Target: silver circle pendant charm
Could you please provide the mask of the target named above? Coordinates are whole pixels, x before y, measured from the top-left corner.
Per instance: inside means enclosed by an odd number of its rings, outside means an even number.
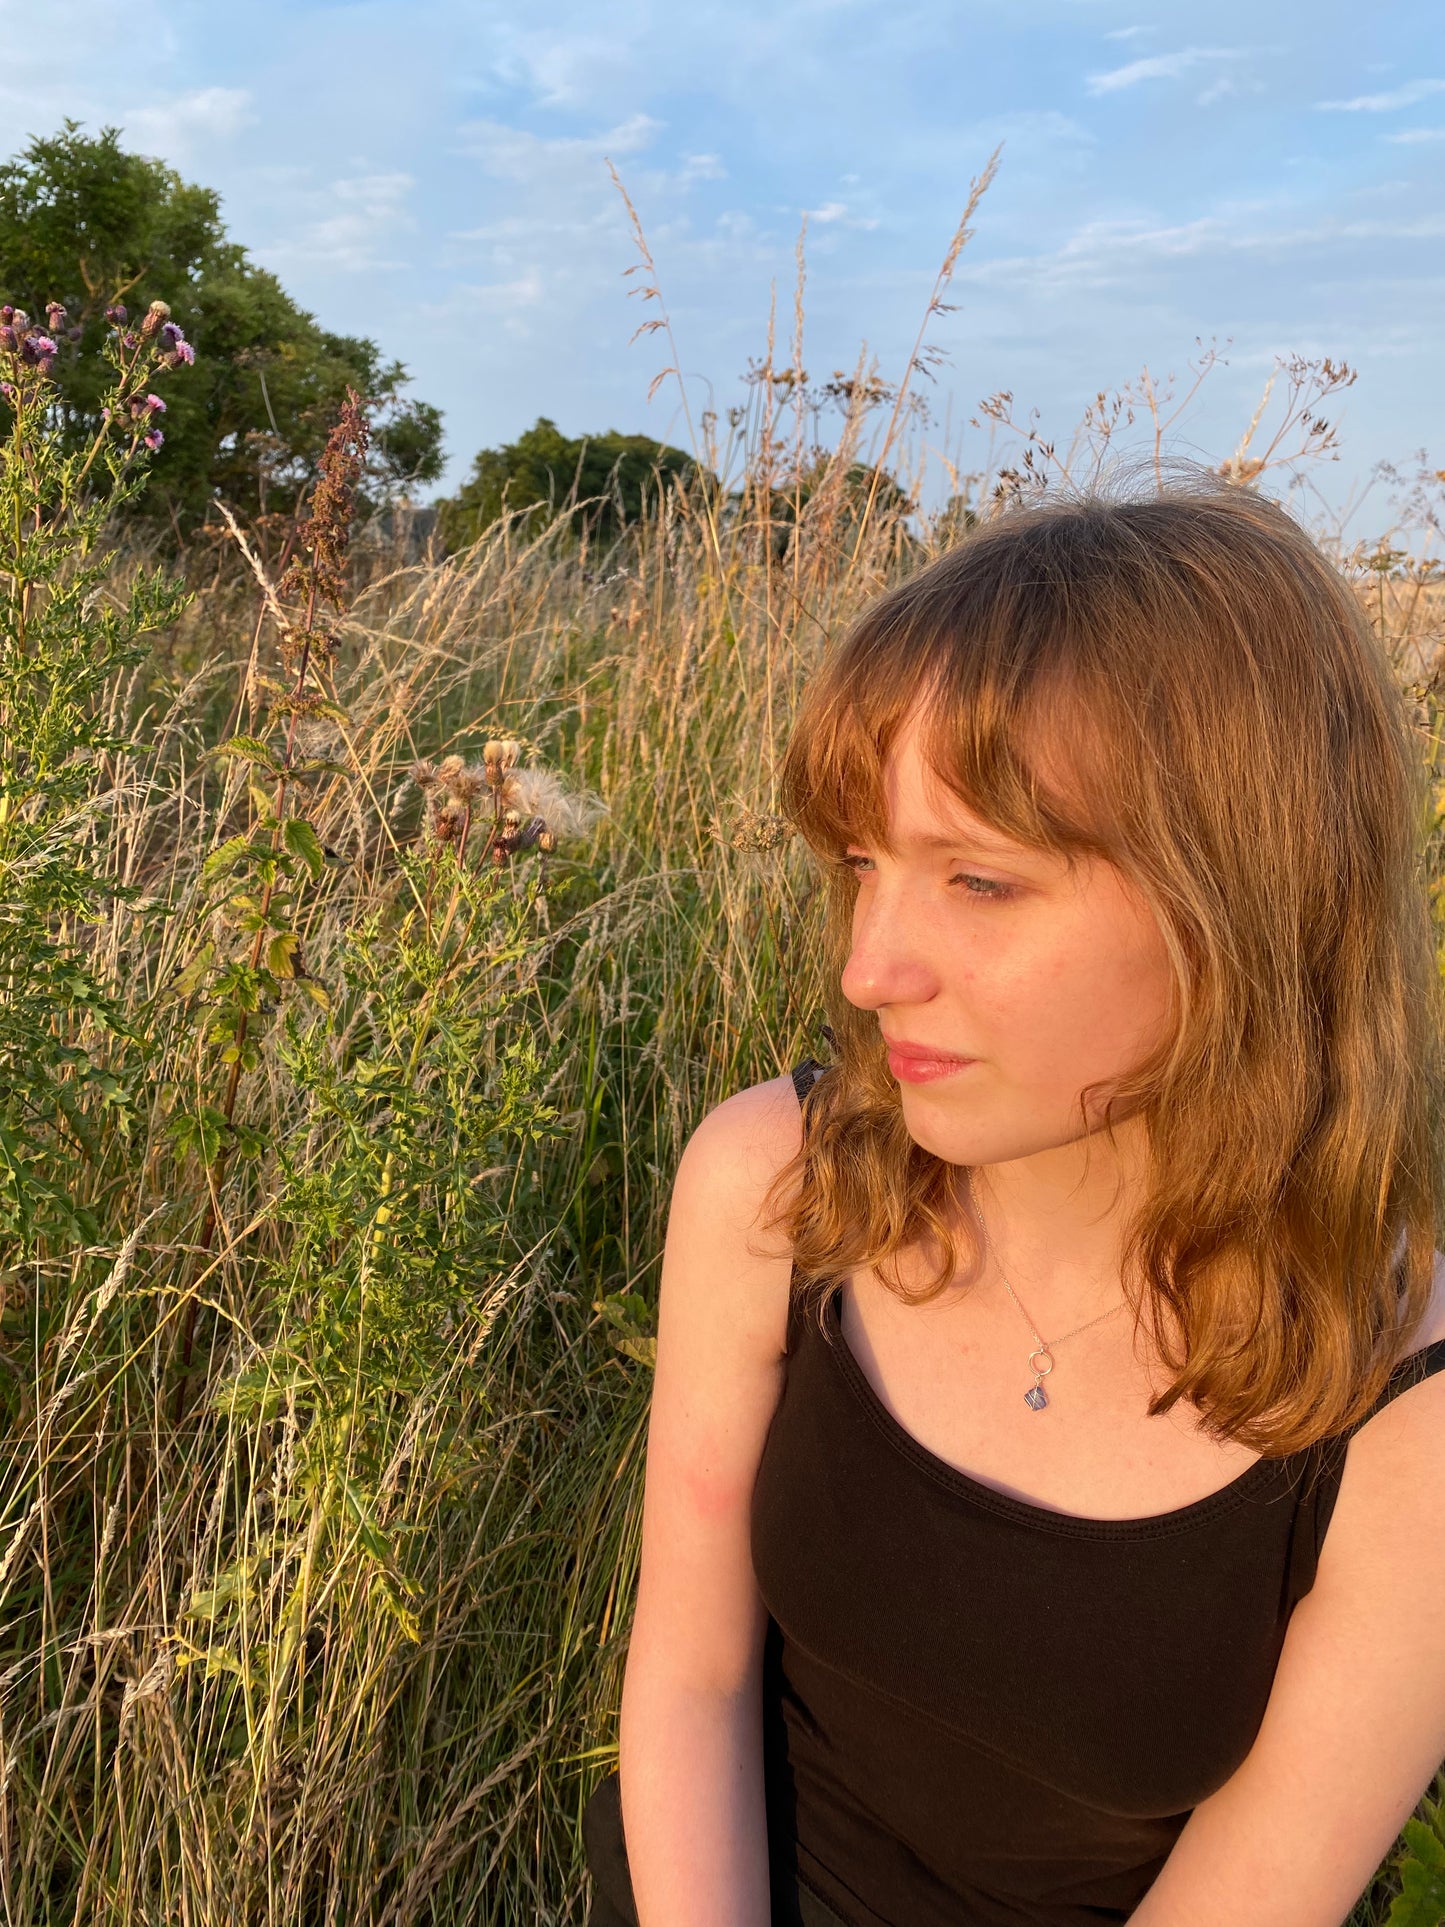
[[[1050,1374],[1054,1367],[1054,1358],[1046,1347],[1040,1347],[1031,1353],[1028,1360],[1029,1368],[1038,1379]],[[1041,1359],[1047,1363],[1038,1363]]]

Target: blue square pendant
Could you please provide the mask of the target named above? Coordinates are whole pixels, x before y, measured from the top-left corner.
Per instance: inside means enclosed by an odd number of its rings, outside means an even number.
[[[1040,1411],[1048,1405],[1048,1398],[1041,1384],[1036,1384],[1024,1394],[1025,1401],[1034,1411]]]

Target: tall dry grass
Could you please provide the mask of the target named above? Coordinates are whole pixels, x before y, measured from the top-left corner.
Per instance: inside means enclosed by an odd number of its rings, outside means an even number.
[[[805,382],[800,292],[788,365],[769,348],[734,419],[697,423],[700,449],[734,489],[699,484],[603,553],[587,540],[584,504],[543,530],[503,521],[463,555],[410,554],[402,532],[354,558],[355,598],[337,629],[333,712],[307,719],[308,753],[335,766],[310,785],[305,810],[328,859],[296,910],[309,974],[328,990],[324,1060],[306,1060],[307,1000],[255,1014],[256,1063],[236,1080],[256,1157],[182,1155],[168,1126],[226,1081],[199,994],[180,991],[204,941],[234,942],[238,913],[206,862],[256,818],[249,765],[214,748],[265,720],[259,695],[276,651],[266,600],[229,538],[192,556],[189,610],[112,692],[116,733],[144,747],[103,771],[94,848],[132,895],[75,935],[147,1037],[139,1121],[82,1180],[104,1234],[91,1248],[26,1253],[6,1271],[2,1345],[8,1460],[0,1490],[0,1899],[7,1922],[352,1924],[580,1922],[579,1811],[610,1758],[637,1555],[650,1324],[669,1176],[691,1126],[722,1096],[823,1048],[814,875],[777,817],[774,773],[799,688],[822,649],[862,602],[1019,489],[1089,479],[1122,441],[1125,408],[1099,410],[1063,454],[994,397],[999,453],[930,518],[906,463],[926,338],[892,385],[866,363],[816,390]],[[368,1158],[410,1099],[401,1084],[368,1110],[367,1077],[412,1051],[439,1169],[523,1042],[535,1131],[497,1129],[466,1148],[464,1179],[486,1203],[487,1270],[423,1332],[401,1300],[384,1355],[350,1324],[338,1327],[358,1362],[347,1393],[319,1279],[353,1231],[325,1217],[342,1190],[365,1212],[364,1253],[385,1244],[397,1196]],[[607,809],[587,840],[516,864],[464,902],[465,942],[419,921],[422,803],[409,768],[504,736]],[[1420,709],[1423,754],[1435,759],[1445,611],[1432,568],[1388,538],[1342,556]],[[1338,370],[1299,368],[1259,468],[1260,424],[1223,458],[1244,485],[1329,446],[1310,424]],[[1388,1875],[1356,1919],[1383,1920]],[[826,406],[839,411],[829,456],[817,433]],[[447,1039],[476,1053],[472,1087]],[[938,313],[964,228],[929,304]],[[443,981],[466,995],[428,1005]]]

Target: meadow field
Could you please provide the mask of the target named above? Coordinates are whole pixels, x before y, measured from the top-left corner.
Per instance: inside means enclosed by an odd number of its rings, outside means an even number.
[[[46,439],[43,395],[16,414],[1,490],[0,966],[6,973],[0,1124],[0,1901],[7,1924],[530,1927],[583,1921],[579,1813],[612,1760],[636,1560],[653,1314],[669,1176],[691,1127],[723,1095],[825,1049],[815,873],[776,809],[775,770],[801,683],[859,604],[1023,490],[1094,478],[1137,413],[1145,462],[1167,449],[1168,400],[1148,384],[1097,406],[1070,450],[1055,449],[995,397],[993,454],[929,515],[911,481],[919,368],[835,378],[833,453],[817,452],[800,378],[769,351],[734,417],[694,425],[709,472],[604,546],[591,537],[587,503],[499,521],[465,551],[443,555],[404,513],[349,528],[357,420],[339,425],[324,481],[300,520],[214,521],[177,561],[129,531],[95,478],[124,495],[149,458],[124,438],[89,469]],[[1422,757],[1438,766],[1445,611],[1429,555],[1429,486],[1411,537],[1382,527],[1361,547],[1319,531],[1350,573],[1417,709]],[[1319,403],[1341,371],[1294,364],[1253,432],[1217,458],[1239,486],[1268,486],[1329,449]],[[1388,1866],[1356,1924],[1427,1920]],[[1414,1835],[1417,1898],[1445,1861],[1423,1819]]]

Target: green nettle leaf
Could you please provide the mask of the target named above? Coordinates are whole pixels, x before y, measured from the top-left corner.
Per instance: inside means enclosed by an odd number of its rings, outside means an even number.
[[[283,839],[288,852],[307,866],[313,880],[321,875],[326,865],[325,854],[313,828],[304,817],[289,816],[283,826]]]
[[[218,1155],[225,1126],[224,1115],[211,1107],[204,1107],[198,1111],[177,1113],[168,1123],[167,1132],[179,1156],[195,1155],[205,1165],[213,1163]]]
[[[216,949],[214,942],[206,942],[190,962],[178,972],[171,982],[170,988],[173,994],[183,998],[194,994],[205,983],[215,959]]]
[[[267,967],[277,978],[286,979],[295,975],[295,957],[300,940],[296,932],[284,931],[274,936],[267,949]]]
[[[1403,1831],[1405,1851],[1398,1865],[1403,1891],[1394,1902],[1386,1919],[1386,1927],[1440,1927],[1445,1918],[1445,1841],[1438,1824],[1440,1814],[1437,1808],[1427,1805],[1426,1812],[1438,1823],[1433,1825],[1417,1817],[1407,1821]]]
[[[241,760],[265,768],[269,773],[279,776],[284,773],[284,766],[272,748],[259,738],[250,736],[238,735],[217,746],[211,753],[215,757]]]

